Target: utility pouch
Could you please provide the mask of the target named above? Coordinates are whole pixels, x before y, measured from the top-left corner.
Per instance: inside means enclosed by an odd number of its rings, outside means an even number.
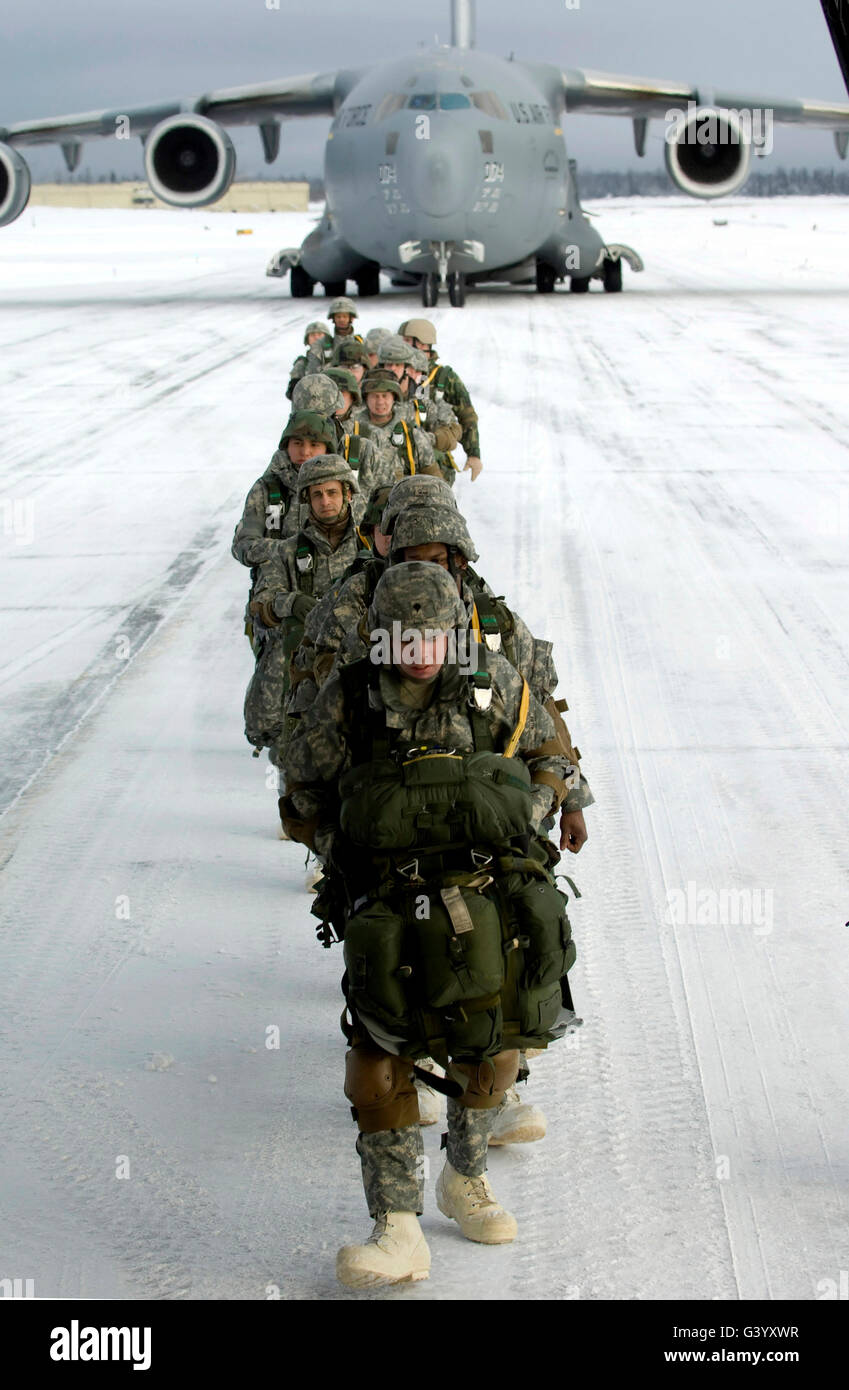
[[[576,950],[571,938],[571,926],[565,910],[566,896],[545,880],[535,879],[511,895],[510,902],[521,936],[527,937],[528,943],[524,950],[523,989],[531,992],[554,985],[568,972],[576,957]]]
[[[284,655],[291,656],[298,648],[303,640],[304,628],[303,621],[292,616],[288,616],[281,621],[280,628],[280,635],[278,640],[282,641]]]
[[[426,910],[419,920],[417,908],[413,932],[414,950],[411,954],[412,975],[410,981],[415,997],[425,1006],[438,1009],[463,1001],[471,1001],[498,994],[503,979],[503,960],[499,911],[492,899],[468,886],[453,885],[433,892],[421,905]]]
[[[407,1034],[411,1024],[405,984],[411,967],[402,960],[405,933],[402,918],[387,905],[379,901],[367,905],[348,919],[344,929],[343,951],[348,980],[348,999],[353,1008],[385,1025],[391,1033]]]

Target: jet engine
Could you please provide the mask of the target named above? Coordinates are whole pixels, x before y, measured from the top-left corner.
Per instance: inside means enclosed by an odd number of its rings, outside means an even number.
[[[148,183],[156,196],[168,204],[179,207],[202,206],[216,201],[226,193],[233,179],[236,163],[235,151],[228,135],[219,125],[203,116],[187,113],[170,117],[161,122],[150,132],[145,145],[145,166]]]
[[[751,159],[751,138],[743,129],[737,113],[729,109],[699,107],[691,110],[686,118],[682,112],[677,129],[669,131],[665,147],[665,159],[668,173],[679,189],[692,196],[710,199],[736,192],[748,178]]]
[[[22,212],[26,206],[30,195],[31,182],[29,168],[23,158],[10,146],[0,143],[0,226],[4,226],[14,221]]]

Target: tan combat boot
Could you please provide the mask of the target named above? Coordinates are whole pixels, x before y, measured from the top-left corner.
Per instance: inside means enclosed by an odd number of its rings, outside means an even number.
[[[442,1213],[457,1221],[464,1236],[473,1241],[490,1244],[510,1243],[518,1233],[516,1219],[497,1202],[485,1174],[472,1178],[463,1176],[447,1161],[437,1181],[436,1190],[437,1205]]]
[[[346,1246],[339,1250],[336,1261],[336,1274],[340,1282],[349,1288],[364,1288],[410,1281],[428,1279],[430,1268],[430,1253],[415,1212],[388,1212],[375,1220],[373,1232],[365,1244]]]
[[[517,1143],[527,1143],[541,1140],[546,1135],[546,1117],[539,1107],[521,1101],[514,1085],[506,1091],[504,1100],[495,1112],[495,1118],[489,1137],[489,1144],[494,1146]]]

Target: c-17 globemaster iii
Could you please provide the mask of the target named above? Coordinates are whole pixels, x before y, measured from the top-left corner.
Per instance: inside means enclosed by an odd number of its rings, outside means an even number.
[[[567,277],[572,291],[583,291],[597,277],[609,292],[621,289],[623,259],[638,271],[642,261],[629,247],[607,243],[581,210],[574,162],[567,157],[562,124],[570,111],[630,117],[637,151],[643,154],[650,119],[666,122],[666,166],[676,186],[695,197],[711,198],[738,191],[748,176],[752,151],[767,153],[774,120],[831,129],[842,158],[849,144],[849,105],[705,91],[686,82],[650,80],[497,57],[474,47],[474,0],[452,0],[452,44],[356,69],[346,68],[216,91],[188,101],[24,122],[0,129],[0,227],[19,217],[29,198],[30,178],[20,147],[55,142],[61,145],[69,170],[77,168],[84,139],[131,133],[144,141],[146,176],[155,195],[177,207],[203,206],[223,197],[235,175],[235,154],[225,126],[257,124],[268,164],[278,156],[281,120],[312,116],[332,117],[325,158],[326,212],[300,247],[277,254],[267,273],[289,274],[293,297],[310,296],[319,282],[328,296],[339,296],[353,280],[361,297],[378,294],[381,268],[400,284],[419,285],[423,305],[431,306],[444,288],[455,305],[463,305],[467,284],[497,281],[533,284],[543,294]]]

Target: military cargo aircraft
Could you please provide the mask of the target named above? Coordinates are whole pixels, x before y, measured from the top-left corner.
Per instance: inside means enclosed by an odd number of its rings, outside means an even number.
[[[666,122],[665,164],[676,187],[695,197],[713,198],[739,190],[749,174],[752,151],[766,153],[773,120],[833,130],[839,154],[845,158],[849,141],[849,105],[705,91],[686,82],[651,80],[497,57],[475,48],[474,0],[452,0],[452,44],[358,69],[346,68],[207,93],[187,101],[23,122],[0,129],[0,227],[19,217],[29,198],[30,178],[20,147],[59,142],[70,171],[78,166],[83,140],[132,133],[144,141],[146,177],[154,194],[175,207],[210,205],[226,192],[235,174],[235,154],[225,126],[256,124],[268,164],[278,156],[281,120],[313,116],[332,117],[325,157],[326,212],[301,246],[277,254],[267,273],[290,276],[291,295],[306,298],[320,282],[327,296],[338,296],[352,280],[361,296],[378,294],[381,268],[397,283],[420,286],[422,305],[432,306],[442,289],[460,307],[469,284],[497,281],[534,284],[540,293],[551,293],[559,279],[581,293],[597,278],[608,292],[622,289],[622,260],[638,271],[642,261],[629,247],[606,243],[581,209],[574,161],[568,159],[563,134],[564,117],[573,111],[631,118],[636,148],[642,156],[650,119]]]

